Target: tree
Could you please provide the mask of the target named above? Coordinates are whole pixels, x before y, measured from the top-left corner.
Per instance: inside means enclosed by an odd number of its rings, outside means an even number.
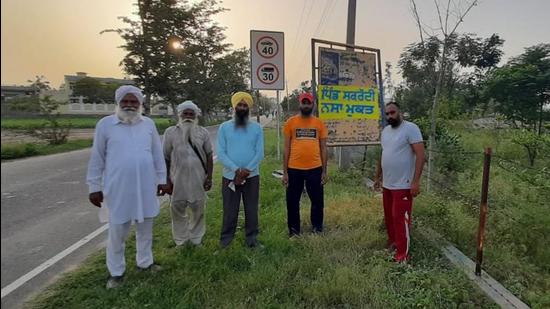
[[[448,53],[457,29],[471,9],[477,5],[478,0],[472,0],[464,1],[464,7],[452,0],[448,0],[446,7],[443,7],[444,11],[443,15],[438,0],[433,0],[436,8],[439,24],[437,28],[437,32],[428,33],[420,17],[415,0],[411,0],[412,11],[419,30],[421,43],[424,46],[424,33],[431,38],[439,39],[438,34],[441,38],[442,44],[441,52],[438,58],[438,69],[436,82],[434,84],[434,91],[431,109],[430,110],[430,119],[431,123],[428,148],[428,179],[430,179],[433,161],[433,148],[435,144],[436,126],[436,109],[440,100],[440,94],[446,77],[445,73],[449,68],[447,67],[448,61]],[[449,17],[457,17],[454,21],[449,21]],[[430,189],[430,181],[428,181],[428,192]],[[455,9],[451,12],[451,5]]]
[[[502,53],[501,49],[503,41],[498,35],[494,34],[489,38],[483,39],[471,34],[456,34],[448,38],[444,78],[440,87],[440,100],[446,102],[461,101],[462,107],[461,112],[469,110],[480,101],[480,85],[487,71],[495,67],[501,59]],[[396,95],[414,118],[428,115],[432,108],[433,102],[430,102],[435,94],[435,89],[440,73],[443,42],[439,38],[432,36],[421,42],[410,44],[401,55],[398,65],[402,73],[404,80],[400,88],[396,90]],[[465,68],[474,68],[472,73],[463,73]]]
[[[12,111],[26,112],[37,113],[41,112],[40,95],[43,91],[49,90],[51,89],[49,80],[48,82],[43,75],[36,75],[34,80],[28,80],[28,83],[30,83],[29,87],[33,88],[33,92],[32,95],[15,97],[7,102],[8,108]]]
[[[497,101],[496,110],[504,115],[507,119],[512,120],[530,128],[534,131],[538,131],[539,136],[542,132],[543,120],[548,117],[548,112],[545,112],[544,107],[550,100],[550,44],[541,44],[527,48],[523,54],[510,60],[507,64],[491,73],[486,83],[486,94]]]
[[[530,166],[534,166],[535,160],[540,153],[547,153],[550,149],[550,135],[538,135],[534,132],[525,130],[521,130],[514,133],[512,140],[512,142],[523,147],[526,151]]]
[[[212,21],[212,16],[225,10],[218,6],[218,0],[202,0],[191,4],[183,0],[138,0],[138,21],[125,16],[121,19],[127,24],[127,28],[104,30],[118,33],[126,43],[122,47],[128,52],[121,63],[128,74],[135,77],[137,84],[143,87],[146,98],[146,109],[151,95],[157,96],[174,108],[182,100],[193,99],[204,112],[209,111],[219,104],[220,91],[228,91],[245,86],[248,56],[243,50],[228,53],[230,45],[223,43],[224,38],[223,28]],[[230,63],[234,71],[228,71],[223,68],[223,63]],[[242,82],[236,83],[239,78]]]
[[[39,95],[42,91],[49,90],[51,89],[50,82],[45,79],[45,76],[41,75],[36,75],[34,80],[28,80],[29,84],[30,82],[30,87],[35,88],[34,95]]]
[[[73,89],[73,96],[82,96],[86,98],[88,102],[95,103],[102,103],[113,102],[116,89],[120,86],[119,84],[103,83],[95,78],[89,77],[85,77],[75,82]]]

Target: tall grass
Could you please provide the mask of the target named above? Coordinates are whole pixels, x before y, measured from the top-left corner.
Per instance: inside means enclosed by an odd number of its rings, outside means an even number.
[[[214,187],[210,192],[206,210],[207,233],[202,247],[176,248],[171,238],[170,216],[166,206],[155,221],[154,236],[154,253],[156,261],[164,266],[164,270],[156,274],[136,272],[134,259],[135,243],[131,237],[127,244],[126,256],[128,263],[124,286],[115,290],[104,290],[107,274],[103,250],[92,257],[76,271],[70,273],[28,305],[33,308],[299,308],[477,308],[497,308],[494,304],[482,295],[461,272],[451,267],[437,249],[413,232],[412,263],[408,265],[395,264],[384,247],[386,240],[385,232],[378,229],[382,216],[380,198],[366,192],[360,178],[338,172],[331,167],[331,179],[326,191],[325,232],[321,235],[309,234],[309,202],[303,202],[302,215],[304,235],[291,240],[287,238],[285,195],[279,180],[272,177],[270,172],[280,168],[280,162],[273,157],[276,152],[274,132],[269,129],[266,133],[266,157],[261,167],[260,224],[260,242],[266,247],[262,249],[249,249],[244,246],[243,228],[238,229],[236,238],[229,248],[222,250],[218,246],[222,212],[220,187],[221,171],[219,164],[215,168]],[[239,227],[244,223],[241,215]]]
[[[1,161],[7,160],[16,159],[34,156],[54,154],[91,147],[92,143],[92,139],[78,139],[76,140],[69,140],[66,144],[52,145],[48,144],[28,143],[1,144]]]
[[[535,169],[527,168],[528,161],[523,149],[511,142],[512,130],[457,130],[461,134],[464,147],[467,151],[478,151],[465,156],[465,170],[452,174],[452,181],[446,181],[444,188],[434,184],[434,194],[422,194],[415,203],[416,218],[445,236],[446,239],[456,244],[458,248],[473,259],[476,255],[476,241],[479,217],[479,207],[483,162],[482,152],[484,147],[493,147],[493,154],[489,186],[489,210],[487,218],[484,258],[484,266],[488,273],[500,281],[512,292],[534,308],[550,308],[550,218],[548,202],[550,198],[550,177],[541,169],[550,166],[550,155],[542,156],[536,160]]]

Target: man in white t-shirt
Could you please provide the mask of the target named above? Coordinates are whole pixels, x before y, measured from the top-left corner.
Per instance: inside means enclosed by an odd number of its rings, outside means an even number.
[[[388,236],[388,247],[396,249],[394,257],[396,262],[406,262],[409,258],[409,247],[410,241],[409,228],[411,224],[412,199],[420,193],[420,180],[425,160],[423,139],[417,124],[403,120],[399,105],[395,102],[391,102],[385,105],[385,114],[388,125],[383,129],[381,136],[382,155],[377,168],[375,183],[375,188],[383,187],[384,220]]]

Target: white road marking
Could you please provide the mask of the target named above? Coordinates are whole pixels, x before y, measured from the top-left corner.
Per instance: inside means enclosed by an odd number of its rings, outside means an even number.
[[[90,241],[103,232],[108,229],[108,224],[106,224],[89,234],[58,254],[43,263],[26,274],[22,276],[16,280],[5,287],[1,289],[1,298],[3,298],[42,272],[79,248]]]

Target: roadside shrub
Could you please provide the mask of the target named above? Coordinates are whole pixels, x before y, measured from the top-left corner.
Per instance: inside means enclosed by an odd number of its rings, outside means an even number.
[[[17,145],[2,146],[1,151],[1,160],[9,160],[24,157],[33,156],[39,154],[37,147],[33,144],[15,144]]]

